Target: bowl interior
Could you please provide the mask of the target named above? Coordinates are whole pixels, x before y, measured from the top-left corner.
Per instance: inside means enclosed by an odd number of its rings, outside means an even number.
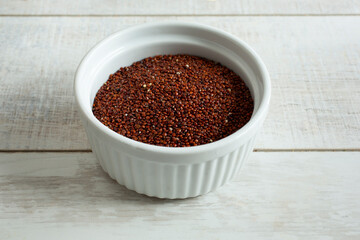
[[[234,71],[243,79],[249,88],[254,99],[254,115],[260,104],[263,93],[263,86],[259,75],[254,68],[254,61],[247,49],[235,42],[235,44],[224,37],[218,42],[209,40],[208,34],[192,35],[192,31],[184,32],[180,34],[172,29],[172,31],[163,31],[155,35],[140,31],[130,33],[123,38],[120,34],[104,41],[89,54],[83,62],[82,76],[80,77],[82,92],[82,99],[86,99],[85,104],[86,111],[90,111],[96,94],[98,90],[107,80],[110,74],[114,73],[121,67],[128,66],[135,62],[151,56],[167,54],[187,54],[199,56],[218,62]],[[216,33],[212,33],[211,38],[218,37]]]
[[[75,83],[75,92],[76,98],[82,112],[85,116],[85,124],[90,123],[100,131],[104,132],[114,140],[129,143],[140,149],[162,152],[168,152],[172,154],[199,153],[212,149],[218,154],[245,142],[256,133],[265,118],[270,98],[270,82],[266,68],[260,59],[253,50],[240,40],[223,31],[202,25],[187,23],[158,23],[156,24],[147,24],[130,28],[114,34],[97,44],[83,59],[77,71]],[[165,54],[187,54],[199,56],[218,62],[234,71],[243,79],[250,90],[254,101],[254,112],[249,122],[238,131],[225,138],[213,143],[187,148],[172,148],[149,145],[126,138],[112,131],[100,123],[92,113],[92,105],[98,89],[107,81],[108,77],[122,67],[128,66],[147,57]]]
[[[90,99],[89,106],[91,106],[97,92],[102,85],[108,80],[109,74],[112,74],[117,71],[120,67],[129,66],[135,62],[151,56],[169,54],[186,54],[204,57],[214,61],[219,62],[229,68],[242,77],[246,84],[249,88],[254,99],[259,98],[259,94],[255,93],[256,89],[255,82],[250,80],[254,78],[254,74],[243,58],[239,58],[222,48],[216,48],[206,45],[200,43],[179,41],[165,41],[159,42],[145,43],[120,50],[110,56],[100,63],[91,75],[92,79],[87,79],[91,81],[90,94]],[[255,109],[257,108],[258,102],[260,102],[255,100]]]

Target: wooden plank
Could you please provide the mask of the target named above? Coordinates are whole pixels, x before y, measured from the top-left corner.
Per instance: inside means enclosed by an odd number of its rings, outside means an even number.
[[[360,152],[325,153],[309,152],[306,153],[253,153],[234,180],[216,191],[200,197],[186,200],[162,200],[143,196],[122,187],[108,177],[96,162],[92,153],[26,153],[0,154],[0,239],[109,239],[115,237],[123,239],[159,239],[238,239],[242,238],[253,239],[360,239],[360,176],[358,170],[360,166]]]
[[[72,86],[74,73],[81,59],[91,46],[111,33],[135,24],[172,19],[198,22],[218,27],[236,35],[250,44],[264,60],[270,72],[273,88],[270,111],[264,127],[257,140],[256,148],[265,149],[358,149],[360,145],[360,30],[360,17],[198,17],[170,17],[72,18],[24,18],[2,17],[0,23],[0,52],[0,74],[2,82],[0,89],[0,149],[88,149],[89,145],[75,109]]]
[[[360,2],[352,0],[333,1],[321,0],[298,0],[294,1],[278,0],[269,1],[265,0],[239,0],[235,1],[231,0],[199,0],[177,1],[166,0],[154,1],[141,0],[123,1],[106,0],[106,1],[87,0],[73,1],[55,1],[43,0],[32,1],[14,0],[12,1],[0,0],[0,14],[7,15],[83,15],[223,15],[230,14],[234,15],[253,14],[263,14],[267,15],[280,14],[360,14]]]

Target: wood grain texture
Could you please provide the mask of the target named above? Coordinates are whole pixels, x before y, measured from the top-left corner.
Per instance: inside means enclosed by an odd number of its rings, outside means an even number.
[[[73,96],[73,79],[75,71],[81,59],[94,44],[111,33],[139,23],[169,20],[182,20],[203,23],[223,29],[235,35],[249,43],[263,59],[269,70],[272,81],[272,97],[269,115],[262,131],[257,140],[256,149],[358,149],[360,145],[360,60],[360,17],[198,17],[150,17],[80,18],[76,17],[58,18],[24,18],[2,17],[0,23],[0,74],[2,83],[0,87],[0,149],[6,150],[37,149],[89,149],[84,131],[78,118]]]
[[[39,0],[32,1],[14,0],[12,1],[0,0],[0,14],[11,15],[103,15],[200,15],[223,15],[230,14],[234,15],[253,14],[259,15],[260,14],[266,15],[281,14],[360,14],[360,1],[356,0],[329,1],[325,0],[275,0],[271,1],[263,0],[192,0],[181,1],[163,0],[158,1],[140,0],[108,0],[104,1],[88,0],[73,1],[69,0],[63,1]]]
[[[358,172],[360,165],[360,153],[314,153],[253,153],[234,180],[216,191],[200,197],[186,200],[162,200],[143,196],[128,190],[114,182],[103,172],[91,153],[31,153],[0,154],[0,239],[111,239],[115,237],[119,239],[156,239],[294,239],[360,239],[360,176]]]

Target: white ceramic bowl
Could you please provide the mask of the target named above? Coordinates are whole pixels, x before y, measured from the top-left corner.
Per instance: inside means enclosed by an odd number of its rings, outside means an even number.
[[[119,183],[136,192],[161,198],[183,198],[194,197],[211,191],[224,184],[237,173],[253,148],[254,140],[266,116],[270,98],[270,79],[265,66],[259,57],[247,44],[230,34],[218,29],[200,24],[179,22],[166,22],[139,25],[113,34],[99,43],[84,57],[77,71],[75,79],[75,94],[81,117],[92,148],[103,169],[114,179]],[[135,62],[147,57],[162,54],[177,54],[180,53],[201,56],[219,62],[231,69],[242,77],[251,91],[254,101],[254,111],[250,121],[241,129],[227,137],[215,142],[198,146],[177,148],[157,146],[143,143],[125,137],[108,128],[95,118],[92,112],[92,105],[96,92],[107,80],[109,75],[115,72],[122,66],[128,66]]]

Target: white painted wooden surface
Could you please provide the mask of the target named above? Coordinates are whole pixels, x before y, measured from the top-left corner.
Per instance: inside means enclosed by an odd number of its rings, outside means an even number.
[[[0,14],[7,15],[17,15],[21,14],[32,15],[127,15],[208,15],[251,14],[261,15],[284,14],[360,14],[360,1],[356,0],[338,0],[334,1],[324,0],[250,0],[188,0],[184,1],[162,0],[107,0],[103,1],[91,0],[80,0],[76,1],[70,0],[61,1],[43,0],[34,0],[30,1],[18,0],[0,0]]]
[[[143,196],[128,190],[114,182],[101,170],[92,153],[0,153],[0,239],[45,239],[85,239],[180,239],[356,239],[360,238],[360,152],[326,153],[313,152],[295,153],[266,153],[253,153],[240,172],[232,182],[213,192],[201,197],[185,200],[161,200]]]
[[[0,71],[2,82],[0,89],[0,101],[2,108],[0,115],[0,149],[89,149],[86,137],[78,117],[74,102],[72,86],[75,71],[81,59],[94,44],[111,33],[135,24],[172,19],[199,22],[221,28],[234,34],[249,43],[256,50],[266,63],[272,79],[273,90],[270,111],[256,145],[257,149],[358,149],[360,145],[360,30],[360,17],[181,17],[177,18],[161,17],[136,17],[102,18],[84,17],[48,18],[36,17],[26,18],[2,17],[0,24],[0,63]]]
[[[276,0],[272,1],[260,0],[191,0],[183,1],[107,0],[51,1],[47,0],[15,1],[0,0],[0,235],[0,239],[204,239],[360,239],[360,7],[360,0],[333,1],[321,0]],[[241,38],[250,44],[264,60],[272,77],[273,91],[270,112],[255,147],[260,151],[253,153],[240,174],[230,183],[216,191],[201,197],[185,200],[162,200],[141,196],[117,184],[102,171],[92,153],[80,153],[90,149],[75,109],[72,86],[74,73],[81,58],[97,42],[111,33],[135,24],[166,20],[179,20],[199,22],[221,28]],[[314,149],[322,152],[305,152]]]

